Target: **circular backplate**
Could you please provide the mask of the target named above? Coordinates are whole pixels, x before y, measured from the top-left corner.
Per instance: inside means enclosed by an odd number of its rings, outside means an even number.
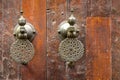
[[[29,41],[32,41],[34,39],[36,31],[33,25],[27,22],[24,26],[27,33],[27,37]],[[16,34],[17,36],[20,32],[20,27],[22,27],[18,24],[17,24],[14,29],[14,33],[16,40],[17,38]]]
[[[61,22],[58,27],[59,27],[58,30],[58,34],[61,40],[65,40],[63,39],[67,38],[67,32],[70,27],[74,27],[75,30],[79,30],[79,28],[77,24],[76,24],[73,26],[72,26],[67,22],[69,21],[64,20],[66,21]]]
[[[65,39],[60,43],[59,48],[59,54],[63,60],[68,62],[75,61],[76,61],[82,57],[84,53],[84,44],[83,46],[82,42],[75,38],[67,38]]]
[[[34,54],[34,48],[32,44],[29,40],[25,40],[20,39],[16,40],[11,46],[10,51],[11,54],[9,55],[13,58],[12,59],[19,63],[23,63],[21,64],[26,63],[27,63],[33,58]]]

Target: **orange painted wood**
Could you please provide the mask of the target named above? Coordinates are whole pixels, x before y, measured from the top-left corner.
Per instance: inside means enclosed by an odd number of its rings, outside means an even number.
[[[86,60],[87,58],[86,64],[87,62],[86,66],[87,68],[86,75],[86,79],[89,80],[111,80],[112,71],[111,68],[112,68],[111,63],[111,18],[107,17],[88,17],[87,20],[86,36]]]
[[[37,33],[34,40],[33,41],[34,46],[35,50],[35,55],[33,59],[28,65],[24,66],[22,66],[22,80],[46,80],[46,0],[21,0],[23,1],[23,5],[22,5],[23,7],[24,15],[28,22],[29,22],[34,25],[35,29],[36,29]]]

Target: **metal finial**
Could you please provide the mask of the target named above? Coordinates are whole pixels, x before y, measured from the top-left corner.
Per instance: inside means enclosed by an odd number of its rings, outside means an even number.
[[[74,10],[72,7],[70,11],[71,13],[72,15],[74,11]]]
[[[26,24],[26,20],[23,16],[23,10],[21,8],[20,12],[20,16],[21,15],[19,19],[18,18],[18,23],[20,26],[24,26]]]
[[[23,10],[21,8],[20,13],[22,16],[23,14]]]
[[[73,14],[74,11],[72,7],[71,11],[71,15],[68,20],[68,23],[73,26],[75,24],[76,20],[76,19]]]

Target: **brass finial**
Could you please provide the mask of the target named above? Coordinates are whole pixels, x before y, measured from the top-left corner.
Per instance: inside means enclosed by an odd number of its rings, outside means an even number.
[[[23,10],[21,8],[20,13],[20,15],[23,15]]]
[[[72,7],[70,11],[71,13],[72,15],[74,11],[74,10]]]
[[[18,19],[18,23],[20,26],[24,26],[26,24],[26,20],[23,16],[23,10],[21,8],[20,13],[20,18]]]
[[[71,15],[68,20],[68,23],[73,26],[75,24],[76,20],[76,19],[73,14],[74,10],[73,7],[70,12],[71,12]]]

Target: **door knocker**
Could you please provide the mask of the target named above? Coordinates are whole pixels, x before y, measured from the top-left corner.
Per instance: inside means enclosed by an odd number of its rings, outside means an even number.
[[[71,15],[67,21],[63,21],[59,26],[58,33],[60,37],[61,41],[62,40],[59,46],[59,54],[63,61],[64,60],[66,62],[71,63],[78,60],[79,59],[83,56],[84,52],[84,47],[83,43],[79,40],[77,38],[79,35],[79,30],[78,25],[74,22],[76,22],[76,19],[73,15],[72,13]]]
[[[21,15],[18,21],[18,23],[15,27],[14,29],[14,33],[13,33],[16,40],[15,39],[15,43],[14,41],[10,48],[10,55],[12,59],[18,63],[25,64],[26,64],[33,58],[34,54],[34,48],[32,43],[31,43],[35,36],[36,31],[35,30],[33,26],[34,25],[29,24],[31,23],[26,22],[26,20],[23,16],[23,11],[19,12],[21,13]]]

